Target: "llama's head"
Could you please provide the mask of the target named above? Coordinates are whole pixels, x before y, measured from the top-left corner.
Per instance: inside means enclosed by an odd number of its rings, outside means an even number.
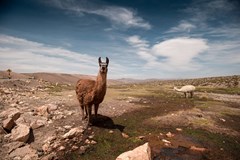
[[[100,72],[103,73],[107,73],[108,69],[109,60],[107,56],[106,58],[106,62],[102,62],[101,59],[101,57],[99,57],[98,62],[99,60],[99,64]]]

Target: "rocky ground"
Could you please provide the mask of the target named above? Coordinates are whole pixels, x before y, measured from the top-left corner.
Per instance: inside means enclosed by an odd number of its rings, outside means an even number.
[[[99,115],[94,126],[86,127],[86,122],[81,120],[80,112],[74,89],[74,84],[64,84],[52,83],[38,79],[15,79],[11,80],[3,79],[0,82],[0,146],[0,159],[6,160],[11,159],[18,160],[22,159],[27,160],[41,159],[45,160],[50,159],[67,159],[65,155],[78,155],[78,159],[80,155],[92,154],[88,151],[102,143],[96,136],[104,130],[103,128],[107,129],[107,136],[117,133],[115,129],[119,130],[123,139],[131,139],[131,129],[121,129],[121,125],[117,126],[110,118],[112,124],[105,124],[109,118],[118,117],[125,122],[123,119],[131,119],[127,113],[135,113],[134,110],[154,108],[160,106],[159,114],[147,110],[141,114],[150,112],[150,117],[142,118],[145,125],[150,127],[153,123],[163,126],[171,126],[177,132],[181,132],[182,128],[190,126],[199,129],[206,129],[210,132],[215,131],[222,134],[239,137],[239,127],[236,127],[236,120],[232,117],[222,116],[223,112],[237,117],[240,115],[240,98],[238,94],[233,95],[203,92],[196,92],[194,102],[184,100],[181,94],[175,93],[171,90],[173,83],[180,85],[180,81],[169,81],[153,82],[149,85],[134,84],[128,85],[116,85],[109,88],[105,99],[99,110]],[[171,129],[157,136],[146,135],[142,134],[135,137],[144,141],[149,142],[156,159],[162,157],[156,149],[159,145],[176,147],[172,152],[180,152],[184,149],[184,154],[191,152],[184,147],[180,147],[185,141],[186,146],[192,150],[199,150],[200,154],[208,148],[203,145],[196,147],[198,144],[179,134],[175,134]],[[166,85],[166,92],[159,94],[157,88],[162,85]],[[237,86],[239,81],[234,77],[229,84]],[[204,80],[203,82],[211,84],[212,88],[213,79],[209,82]],[[131,126],[130,121],[123,126]],[[206,105],[211,104],[211,110]],[[197,159],[203,158],[199,155]],[[161,97],[167,97],[165,100]],[[116,118],[114,121],[120,121]],[[197,154],[193,154],[193,157]]]
[[[2,80],[0,86],[0,103],[1,133],[1,138],[0,142],[2,147],[0,151],[1,159],[48,159],[49,156],[56,157],[63,152],[69,152],[78,150],[80,152],[84,152],[90,145],[96,143],[92,140],[93,136],[90,128],[86,131],[89,133],[85,135],[86,125],[79,116],[79,112],[75,95],[73,90],[69,91],[57,92],[53,91],[56,86],[50,84],[50,83],[38,80]]]

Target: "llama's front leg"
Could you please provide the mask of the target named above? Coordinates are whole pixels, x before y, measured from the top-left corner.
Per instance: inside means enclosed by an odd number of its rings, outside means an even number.
[[[187,93],[185,91],[184,94],[185,98],[187,98]]]
[[[86,110],[87,108],[87,112],[88,120],[87,125],[91,125],[90,120],[91,120],[92,106],[93,105],[87,105],[86,108],[87,106]]]
[[[87,113],[86,109],[84,105],[79,105],[81,106],[81,110],[82,120],[86,119]],[[84,115],[84,108],[86,112],[86,115]]]
[[[94,107],[95,113],[95,117],[97,117],[98,107],[99,109],[99,104],[95,104]]]

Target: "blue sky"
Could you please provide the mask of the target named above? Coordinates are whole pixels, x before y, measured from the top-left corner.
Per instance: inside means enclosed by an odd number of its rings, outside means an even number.
[[[108,57],[110,60],[108,77],[113,79],[118,78],[135,78],[139,79],[156,78],[164,79],[175,78],[189,78],[215,76],[236,75],[240,75],[240,3],[236,0],[127,0],[24,0],[6,0],[0,2],[0,70],[5,70],[9,68],[16,72],[47,72],[70,73],[96,75],[98,71],[98,57]]]

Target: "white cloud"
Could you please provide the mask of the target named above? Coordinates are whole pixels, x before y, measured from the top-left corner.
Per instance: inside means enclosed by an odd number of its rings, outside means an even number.
[[[93,14],[105,17],[111,21],[115,27],[120,28],[140,28],[147,29],[147,30],[151,29],[151,25],[147,22],[141,17],[137,15],[137,12],[127,8],[116,6],[111,6],[100,4],[92,3],[89,1],[81,0],[79,1],[75,0],[65,1],[57,0],[53,0],[55,1],[51,1],[53,5],[62,9],[70,11],[75,12],[83,16],[84,13]]]
[[[167,63],[169,65],[178,67],[187,66],[190,64],[194,57],[198,56],[201,53],[205,51],[208,47],[206,40],[202,39],[191,38],[183,37],[179,37],[181,38],[170,39],[154,45],[151,50],[152,53],[157,56],[162,56],[167,58],[167,61],[164,63]]]
[[[161,42],[158,43],[152,46],[149,46],[148,42],[144,40],[143,40],[138,36],[131,36],[126,39],[127,42],[132,46],[137,49],[136,53],[140,58],[145,60],[147,62],[145,66],[145,67],[150,68],[160,68],[164,70],[174,71],[176,69],[184,71],[189,70],[194,70],[199,67],[200,63],[194,62],[194,58],[198,57],[199,55],[208,49],[207,41],[203,39],[191,38],[186,37],[182,37],[171,39]]]
[[[127,42],[133,46],[137,48],[145,49],[145,48],[149,47],[149,45],[147,41],[146,40],[142,40],[139,36],[135,35],[133,36],[131,36],[126,39]]]
[[[197,27],[196,26],[187,21],[183,20],[179,23],[179,25],[175,27],[173,27],[168,31],[165,33],[180,32],[189,32],[193,29]]]

